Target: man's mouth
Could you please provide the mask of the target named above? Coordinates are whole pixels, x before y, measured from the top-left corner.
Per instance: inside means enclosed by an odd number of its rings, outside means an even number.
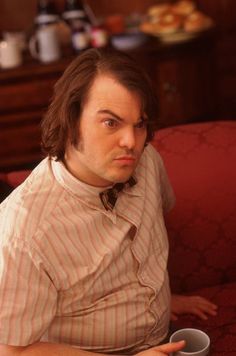
[[[136,159],[134,156],[129,156],[125,155],[127,156],[120,156],[115,159],[116,162],[127,165],[133,165],[135,163]]]

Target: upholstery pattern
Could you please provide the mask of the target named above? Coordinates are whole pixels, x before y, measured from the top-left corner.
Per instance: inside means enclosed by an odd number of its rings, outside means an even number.
[[[236,247],[236,122],[203,123],[178,126],[160,130],[155,136],[153,144],[162,155],[175,192],[177,201],[176,206],[166,219],[170,242],[170,248],[169,270],[174,277],[171,282],[174,291],[189,291],[203,287],[229,282],[236,281],[236,259],[235,255]]]
[[[207,332],[211,339],[211,356],[231,356],[236,355],[236,121],[218,121],[218,122],[190,124],[163,129],[157,132],[152,143],[162,156],[175,192],[177,201],[174,210],[168,214],[166,221],[170,244],[169,271],[172,291],[178,293],[200,295],[208,298],[218,305],[218,313],[216,317],[211,317],[206,321],[202,321],[195,317],[188,315],[179,317],[177,321],[172,323],[172,330],[188,327],[198,328]]]

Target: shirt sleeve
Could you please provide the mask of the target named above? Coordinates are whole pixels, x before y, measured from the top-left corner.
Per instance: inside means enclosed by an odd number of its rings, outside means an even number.
[[[18,238],[12,244],[6,243],[0,246],[0,343],[17,346],[25,346],[33,343],[39,340],[46,330],[54,317],[56,313],[57,297],[57,292],[46,266],[34,249]]]

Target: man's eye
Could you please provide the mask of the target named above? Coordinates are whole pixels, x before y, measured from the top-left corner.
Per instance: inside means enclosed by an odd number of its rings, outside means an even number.
[[[118,124],[116,120],[112,119],[108,119],[104,121],[104,124],[109,128],[113,128],[117,127]]]
[[[134,126],[137,128],[146,128],[147,124],[147,121],[145,120],[143,120],[139,122]]]

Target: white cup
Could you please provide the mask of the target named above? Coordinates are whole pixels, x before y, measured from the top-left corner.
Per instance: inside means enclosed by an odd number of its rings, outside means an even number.
[[[60,40],[59,35],[58,29],[56,24],[47,24],[49,25],[40,26],[35,35],[32,36],[29,42],[29,47],[31,55],[42,62],[46,63],[51,62],[58,60],[61,56]]]
[[[3,39],[6,41],[10,41],[14,42],[19,46],[21,50],[25,50],[26,48],[26,36],[24,32],[22,31],[15,31],[9,32],[11,31],[6,31],[1,35],[3,35]]]
[[[183,340],[187,341],[186,342],[186,346],[181,350],[173,353],[173,356],[204,356],[208,355],[210,347],[210,339],[208,335],[204,332],[198,329],[188,328],[184,329],[181,329],[173,333],[170,338],[170,342],[175,342]]]
[[[5,68],[11,68],[16,67],[22,64],[22,54],[21,49],[17,43],[13,41],[8,40],[4,40],[0,42],[0,67]]]

